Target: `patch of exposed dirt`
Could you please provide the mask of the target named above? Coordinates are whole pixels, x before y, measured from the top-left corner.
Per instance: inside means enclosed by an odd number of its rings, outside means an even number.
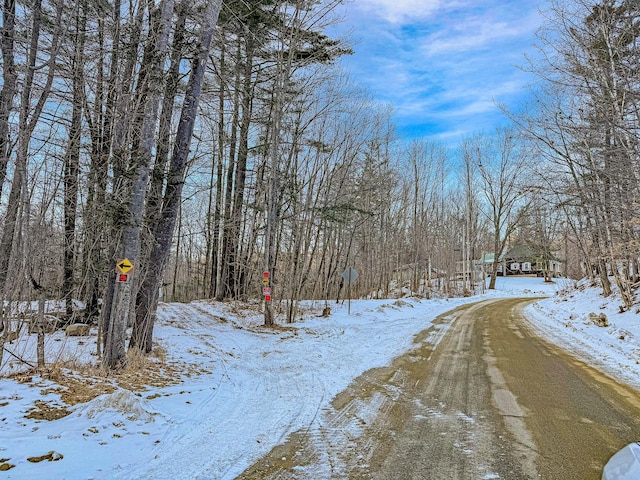
[[[28,457],[27,460],[32,463],[38,463],[46,460],[49,461],[58,461],[62,459],[63,455],[54,451],[51,451],[46,454],[40,456]]]
[[[284,325],[275,324],[270,326],[264,325],[258,325],[248,330],[260,333],[267,333],[276,334],[285,332],[288,333],[293,333],[294,335],[298,335],[298,327],[292,327]]]
[[[228,309],[234,316],[247,317],[256,315],[260,315],[263,313],[262,308],[262,304],[260,303],[251,304],[238,302],[230,302]]]
[[[116,383],[119,387],[135,392],[141,392],[149,390],[151,388],[159,388],[177,384],[181,382],[182,376],[186,376],[193,375],[202,370],[200,366],[180,363],[168,363],[164,364],[153,362],[146,362],[146,365],[133,368],[129,368],[110,374],[110,379]]]
[[[27,418],[37,420],[57,420],[66,416],[72,413],[65,406],[55,401],[49,402],[38,400],[36,400],[33,406],[24,417]]]

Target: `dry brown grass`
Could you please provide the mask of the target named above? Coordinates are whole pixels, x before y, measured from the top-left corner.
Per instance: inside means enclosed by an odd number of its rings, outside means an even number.
[[[54,393],[60,396],[59,401],[45,401],[37,400],[25,416],[36,420],[56,420],[72,413],[67,407],[88,402],[100,395],[114,392],[118,387],[135,392],[143,392],[155,388],[160,388],[180,383],[184,377],[191,377],[210,372],[202,367],[179,362],[169,362],[166,348],[156,345],[151,354],[147,355],[136,349],[128,351],[125,367],[116,371],[108,371],[99,366],[88,365],[73,361],[58,362],[48,365],[44,368],[34,368],[28,371],[11,375],[10,378],[22,383],[31,384],[35,388],[41,388],[42,396]]]
[[[72,413],[63,405],[58,404],[54,402],[48,402],[36,400],[33,407],[28,412],[25,416],[25,418],[40,420],[46,420],[50,421],[62,418]]]

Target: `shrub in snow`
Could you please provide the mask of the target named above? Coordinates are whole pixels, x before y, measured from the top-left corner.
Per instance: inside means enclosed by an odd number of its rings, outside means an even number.
[[[67,326],[65,332],[67,336],[88,336],[90,332],[90,325],[84,324],[74,324]]]
[[[597,314],[592,312],[590,313],[589,314],[589,318],[591,322],[597,326],[602,327],[608,327],[609,323],[606,315],[603,313]]]

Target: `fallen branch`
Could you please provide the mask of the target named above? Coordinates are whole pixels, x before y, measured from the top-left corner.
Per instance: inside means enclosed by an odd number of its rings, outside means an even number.
[[[12,352],[4,346],[3,345],[3,349],[8,353],[23,363],[33,368],[37,367],[33,364],[27,361],[16,354]]]

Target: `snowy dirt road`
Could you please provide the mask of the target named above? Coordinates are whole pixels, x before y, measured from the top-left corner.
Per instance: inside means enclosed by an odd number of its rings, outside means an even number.
[[[488,300],[461,307],[438,318],[431,327],[416,337],[416,348],[396,359],[390,367],[371,370],[362,375],[307,427],[295,433],[238,477],[244,479],[308,479],[315,478],[384,479],[548,479],[577,480],[600,479],[602,466],[613,453],[626,444],[640,439],[640,398],[637,392],[615,382],[535,335],[522,315],[522,310],[532,299]]]

